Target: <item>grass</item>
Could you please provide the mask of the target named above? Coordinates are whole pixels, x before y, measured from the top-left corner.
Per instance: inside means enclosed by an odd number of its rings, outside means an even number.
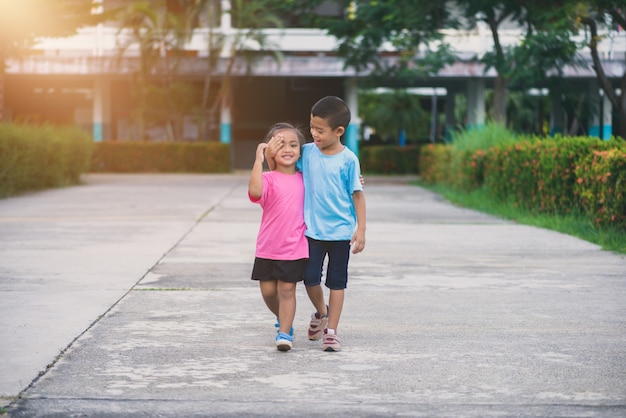
[[[604,249],[621,254],[626,254],[626,232],[610,227],[599,227],[582,214],[558,215],[535,213],[516,207],[510,203],[494,201],[484,190],[480,189],[468,193],[455,191],[443,185],[434,185],[416,181],[416,184],[439,194],[454,204],[459,206],[477,210],[486,213],[517,222],[521,224],[534,226],[559,232],[579,238],[598,245]]]

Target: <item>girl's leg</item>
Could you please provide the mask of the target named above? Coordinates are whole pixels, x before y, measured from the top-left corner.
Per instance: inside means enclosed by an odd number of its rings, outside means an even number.
[[[261,293],[265,303],[271,312],[279,319],[279,301],[277,285],[278,281],[276,280],[263,280],[259,282],[260,286]]]
[[[292,327],[295,316],[296,306],[296,283],[286,282],[278,280],[277,289],[279,308],[279,312],[278,317],[280,321],[280,331],[288,335],[290,334],[290,330]]]

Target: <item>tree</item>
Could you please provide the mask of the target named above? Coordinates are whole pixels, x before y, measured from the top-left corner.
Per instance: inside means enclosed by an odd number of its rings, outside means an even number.
[[[221,10],[219,0],[181,0],[166,2],[162,0],[145,0],[130,4],[121,16],[122,28],[120,35],[130,34],[122,44],[121,54],[134,45],[138,45],[140,54],[139,66],[134,80],[137,87],[139,107],[137,120],[141,137],[145,138],[145,124],[151,117],[166,123],[168,135],[173,139],[180,138],[180,123],[170,115],[178,115],[178,119],[182,119],[181,107],[191,112],[195,110],[192,104],[195,94],[178,79],[177,68],[178,58],[195,31],[206,25],[208,58],[202,91],[196,107],[201,115],[199,122],[199,138],[206,138],[221,106],[233,106],[231,93],[232,77],[239,59],[243,59],[248,74],[252,71],[253,64],[270,46],[263,29],[269,27],[280,27],[281,21],[271,12],[271,4],[277,0],[232,1],[232,10]],[[226,31],[218,24],[225,13],[231,17],[232,27]],[[219,88],[213,93],[213,81],[216,77],[219,81]],[[273,55],[279,62],[281,54],[274,50]],[[163,103],[167,112],[157,111],[164,109]]]
[[[493,41],[493,50],[486,53],[478,59],[486,65],[486,70],[494,68],[497,74],[494,84],[493,111],[493,120],[497,123],[506,125],[506,94],[508,84],[515,66],[513,47],[503,45],[500,39],[499,30],[503,23],[521,17],[523,9],[518,2],[491,0],[465,0],[459,2],[470,25],[474,26],[477,21],[484,22],[491,32]]]
[[[98,5],[99,1],[91,0],[0,0],[0,121],[3,120],[4,99],[3,95],[4,87],[4,77],[7,58],[18,56],[34,44],[38,37],[54,37],[69,36],[75,34],[78,28],[85,26],[94,25],[102,19],[103,15],[91,13]]]
[[[381,138],[398,138],[402,130],[408,137],[417,140],[422,139],[428,136],[429,114],[422,109],[419,96],[409,93],[405,90],[395,89],[388,93],[362,91],[359,97],[360,102],[359,107],[363,124],[372,127]]]
[[[138,70],[133,74],[133,85],[138,103],[136,119],[140,139],[145,141],[147,124],[151,122],[165,125],[169,141],[182,138],[182,120],[183,116],[180,112],[181,96],[175,93],[187,91],[177,78],[177,70],[179,53],[184,47],[185,41],[189,36],[186,32],[187,21],[176,13],[167,10],[165,0],[145,0],[131,3],[119,12],[120,28],[118,35],[120,42],[120,58],[133,46],[137,45],[139,52]]]
[[[236,63],[241,58],[245,66],[246,74],[251,74],[254,64],[264,53],[269,51],[276,62],[280,62],[283,58],[279,50],[275,50],[262,29],[270,27],[281,28],[282,23],[278,16],[271,11],[277,6],[283,3],[279,0],[232,0],[232,10],[221,11],[209,0],[206,5],[198,5],[198,7],[204,7],[208,16],[208,21],[219,21],[223,13],[230,14],[232,29],[225,34],[220,28],[210,27],[207,41],[208,57],[208,67],[205,75],[201,107],[207,115],[199,135],[206,135],[213,123],[221,106],[231,108],[233,104],[232,87],[232,77]],[[220,78],[221,82],[217,91],[211,96],[212,80],[218,72],[221,57],[226,57],[226,62]]]
[[[606,73],[598,51],[598,46],[605,36],[600,34],[599,27],[604,27],[609,29],[609,31],[618,26],[626,29],[626,6],[623,0],[597,0],[580,3],[576,9],[576,19],[588,28],[589,32],[589,36],[587,39],[587,45],[591,53],[593,63],[593,67],[600,87],[610,101],[614,109],[619,115],[619,130],[616,134],[626,138],[626,69],[621,76],[618,86],[614,87]],[[617,93],[617,88],[621,89],[621,94]]]
[[[419,79],[434,73],[454,61],[454,55],[449,45],[445,43],[441,29],[456,27],[456,22],[447,9],[450,1],[434,0],[411,2],[400,0],[374,1],[364,0],[337,0],[324,2],[320,0],[299,1],[293,0],[286,3],[283,7],[298,15],[303,20],[307,19],[336,38],[338,42],[338,54],[344,58],[346,67],[369,75],[372,86],[383,84],[401,86],[409,86]],[[322,3],[332,3],[338,6],[339,13],[331,16],[319,16],[313,12]]]
[[[535,0],[524,2],[524,12],[519,15],[518,23],[521,28],[525,28],[525,35],[519,44],[513,47],[511,57],[514,64],[510,73],[509,86],[511,90],[517,90],[524,96],[529,89],[536,87],[548,86],[551,95],[559,100],[570,91],[569,81],[563,77],[563,70],[569,66],[581,65],[585,62],[576,57],[581,46],[574,38],[577,33],[577,29],[570,19],[572,3],[561,2],[556,9],[553,4],[547,4],[542,1]],[[535,131],[539,134],[544,134],[544,110],[545,100],[541,98],[535,101],[539,107],[536,113]],[[507,109],[507,114],[518,119],[525,111]],[[516,102],[507,99],[507,105]],[[512,122],[507,125],[512,127]]]

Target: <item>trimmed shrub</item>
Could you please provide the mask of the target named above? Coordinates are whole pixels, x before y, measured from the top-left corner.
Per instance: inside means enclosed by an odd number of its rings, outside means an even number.
[[[429,144],[422,147],[420,151],[419,161],[420,175],[423,181],[430,183],[447,183],[452,176],[450,172],[452,156],[452,149],[449,145],[443,144]]]
[[[450,175],[448,180],[450,185],[455,189],[469,191],[481,187],[484,182],[485,158],[486,153],[482,150],[469,150],[457,151],[453,149],[450,161]]]
[[[590,218],[598,225],[613,225],[626,231],[626,146],[620,149],[613,149],[605,151],[595,151],[586,157],[575,169],[577,178],[575,189],[580,198],[581,205]]]
[[[107,141],[95,144],[91,168],[93,172],[117,172],[121,173],[146,172],[174,173],[179,172],[202,173],[221,173],[230,172],[231,168],[230,145],[214,142],[111,142]]]
[[[500,144],[492,134],[484,141],[473,137],[482,131],[475,131],[465,137],[461,146],[427,145],[420,150],[420,173],[423,181],[430,183],[443,183],[456,189],[468,191],[477,188],[484,188],[490,196],[501,201],[509,201],[516,205],[532,211],[557,214],[567,214],[573,212],[585,212],[595,224],[610,225],[626,230],[626,142],[619,138],[604,141],[594,137],[566,137],[544,138],[530,137],[513,139],[505,136]],[[476,148],[480,144],[488,144],[486,149]]]
[[[92,152],[92,141],[89,134],[74,127],[37,126],[12,124],[0,124],[0,197],[5,197],[27,191],[64,186],[78,183],[81,173],[88,171]]]
[[[368,146],[360,148],[359,155],[362,169],[365,173],[374,174],[399,174],[418,173],[419,148],[411,146],[402,147],[400,146]]]
[[[501,200],[512,199],[515,205],[542,212],[567,213],[580,208],[579,202],[575,195],[574,186],[576,182],[575,169],[579,162],[596,149],[607,149],[614,144],[591,137],[558,137],[541,140],[533,138],[513,144],[491,148],[487,151],[485,170],[485,186],[491,195]]]
[[[484,128],[467,130],[454,133],[452,142],[451,175],[449,179],[449,185],[458,190],[467,190],[467,191],[481,187],[484,181],[484,174],[486,159],[486,150],[497,146],[512,145],[518,142],[519,138],[505,127],[503,125],[495,123],[488,123]]]

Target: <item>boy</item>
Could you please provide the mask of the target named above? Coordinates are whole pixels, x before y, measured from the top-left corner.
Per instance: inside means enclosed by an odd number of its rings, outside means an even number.
[[[341,143],[340,138],[345,133],[351,117],[349,108],[343,100],[334,96],[327,96],[318,101],[312,108],[310,118],[310,132],[315,142],[303,145],[302,156],[298,166],[303,172],[305,191],[304,206],[305,232],[309,245],[309,258],[303,275],[307,293],[316,310],[311,319],[308,336],[311,341],[323,338],[322,350],[327,351],[340,351],[341,345],[337,332],[344,301],[344,296],[348,278],[348,264],[351,246],[353,254],[361,252],[365,245],[365,201],[361,182],[359,161],[355,154]],[[328,307],[324,301],[324,294],[321,284],[323,262],[328,255],[328,262],[325,284],[330,290]],[[272,167],[277,150],[282,146],[282,141],[278,140],[268,143],[268,164]]]

